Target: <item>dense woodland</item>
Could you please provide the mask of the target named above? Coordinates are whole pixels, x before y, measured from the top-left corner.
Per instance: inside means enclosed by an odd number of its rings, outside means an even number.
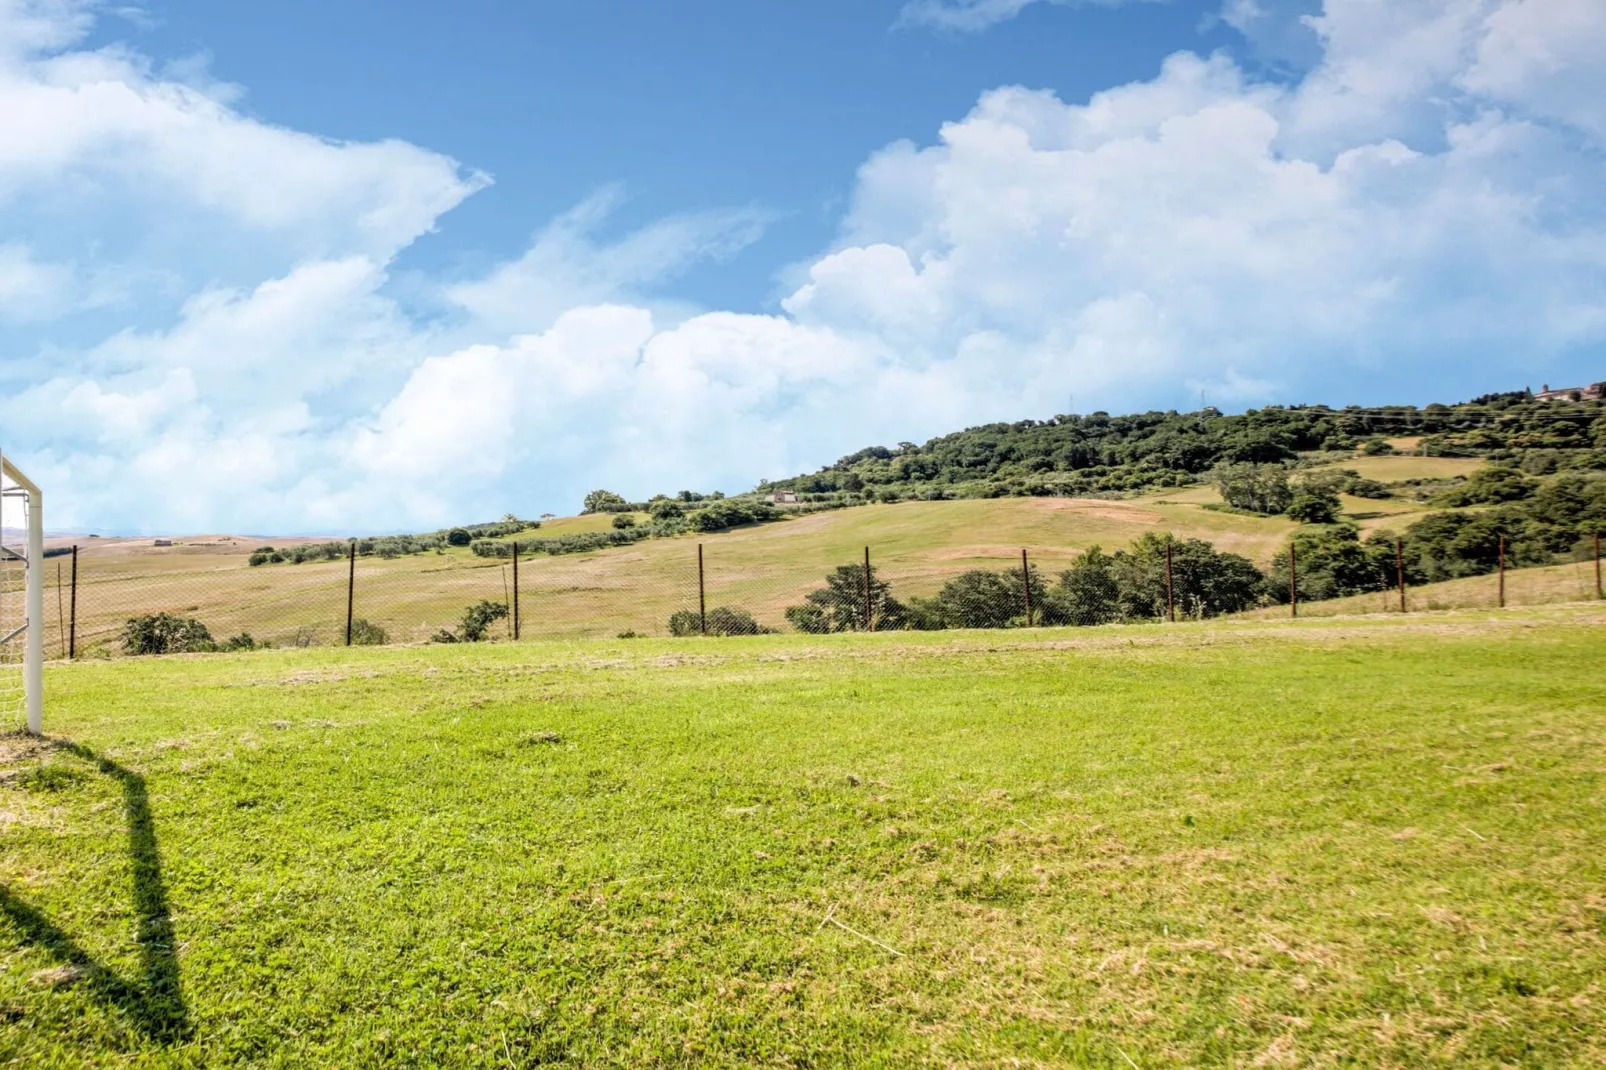
[[[759,485],[759,491],[794,490],[805,500],[844,494],[886,500],[1023,495],[1098,495],[1198,483],[1223,464],[1321,464],[1362,449],[1386,451],[1385,439],[1421,436],[1421,448],[1428,456],[1487,457],[1537,475],[1564,469],[1606,470],[1606,406],[1599,402],[1539,402],[1525,391],[1488,395],[1461,404],[1372,408],[1271,407],[1228,416],[1209,408],[1196,413],[1156,412],[1113,417],[1103,412],[980,426],[927,441],[858,450],[815,473]]]

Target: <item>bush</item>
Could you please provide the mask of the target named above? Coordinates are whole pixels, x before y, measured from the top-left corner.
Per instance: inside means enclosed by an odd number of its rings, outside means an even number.
[[[1289,517],[1304,524],[1332,524],[1339,518],[1340,502],[1336,494],[1311,491],[1304,491],[1294,497],[1286,512]]]
[[[1489,467],[1474,472],[1464,484],[1442,496],[1442,503],[1453,506],[1462,506],[1482,504],[1496,504],[1524,499],[1532,495],[1539,484],[1515,469],[1502,467]]]
[[[1026,604],[1021,572],[1014,570],[1000,571],[970,570],[948,581],[933,599],[915,599],[907,614],[909,626],[918,629],[945,628],[1004,628],[1025,620]],[[1046,588],[1034,569],[1030,572],[1034,610],[1053,616]]]
[[[1395,572],[1393,541],[1370,540],[1363,545],[1356,527],[1347,524],[1328,527],[1312,527],[1296,532],[1273,563],[1267,577],[1267,593],[1272,600],[1286,605],[1289,597],[1288,566],[1288,546],[1295,550],[1298,594],[1301,601],[1313,601],[1387,589],[1393,585]]]
[[[652,519],[656,523],[683,517],[685,513],[683,506],[677,501],[669,499],[659,499],[650,504],[649,513]]]
[[[458,630],[454,632],[443,629],[430,639],[432,643],[468,643],[486,641],[490,625],[509,616],[509,608],[506,603],[484,600],[469,607],[465,612]]]
[[[222,652],[236,652],[251,651],[261,648],[266,648],[269,644],[257,642],[249,633],[243,632],[239,635],[229,638],[215,648]]]
[[[447,544],[454,547],[465,547],[470,545],[473,540],[470,532],[463,528],[453,528],[447,533],[446,540]]]
[[[1388,486],[1379,481],[1362,477],[1356,476],[1349,480],[1345,488],[1348,493],[1357,497],[1372,499],[1385,499],[1393,497],[1393,493]]]
[[[809,593],[804,604],[786,609],[786,619],[800,631],[813,634],[860,630],[864,628],[866,615],[866,570],[861,564],[840,565],[826,577],[826,586]],[[869,574],[869,600],[872,628],[876,630],[897,630],[907,626],[907,609],[891,596],[891,584],[877,578],[872,567]]]
[[[1113,566],[1113,559],[1095,544],[1078,557],[1066,571],[1061,573],[1059,587],[1051,596],[1056,615],[1066,623],[1079,626],[1093,626],[1112,622],[1120,616],[1120,590]]]
[[[613,516],[611,523],[613,528],[621,530],[635,528],[637,525],[637,521],[633,515],[626,513],[618,513]]]
[[[1265,577],[1253,563],[1239,555],[1217,551],[1210,543],[1196,539],[1178,540],[1169,534],[1148,533],[1137,539],[1129,549],[1112,554],[1111,565],[1120,590],[1121,618],[1132,620],[1160,618],[1166,613],[1166,549],[1170,546],[1173,599],[1178,616],[1201,618],[1242,611],[1260,602]]]
[[[125,653],[132,655],[155,655],[212,651],[215,646],[209,631],[203,623],[194,618],[182,617],[166,613],[155,613],[128,619],[123,630],[122,643]]]
[[[351,625],[351,639],[352,645],[363,646],[374,646],[387,645],[390,640],[388,633],[384,628],[364,618],[356,618]]]
[[[761,501],[746,501],[717,499],[690,514],[689,521],[694,530],[707,533],[715,532],[750,523],[764,522],[781,519],[783,514],[770,503]]]
[[[1367,456],[1379,456],[1392,454],[1395,450],[1387,441],[1380,437],[1375,437],[1365,441],[1361,451]]]
[[[706,616],[707,636],[731,636],[773,634],[776,630],[760,624],[748,612],[721,606],[708,611]],[[702,619],[697,611],[681,610],[673,614],[668,622],[671,635],[679,637],[703,635]]]

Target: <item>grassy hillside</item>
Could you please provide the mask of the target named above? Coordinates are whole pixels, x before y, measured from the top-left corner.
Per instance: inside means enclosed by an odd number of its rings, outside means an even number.
[[[1597,601],[1595,574],[1592,562],[1579,561],[1549,567],[1509,570],[1505,577],[1505,598],[1507,607],[1548,605]],[[1499,578],[1495,575],[1479,575],[1408,588],[1406,603],[1408,612],[1497,608],[1499,597]],[[1399,591],[1392,590],[1300,604],[1299,612],[1302,617],[1324,617],[1399,612]],[[1270,619],[1290,616],[1287,605],[1250,610],[1240,617]]]
[[[1606,1062],[1603,925],[1606,836],[1599,786],[1606,755],[1606,685],[1591,671],[1606,621],[1597,611],[1521,611],[1414,620],[1219,623],[1024,633],[889,635],[299,651],[76,664],[49,669],[51,745],[0,736],[0,1060],[31,1066],[897,1066],[1420,1065],[1598,1066]]]
[[[697,606],[697,545],[703,544],[708,604],[746,610],[767,626],[786,629],[785,607],[797,604],[834,566],[860,560],[865,546],[899,598],[932,594],[949,578],[968,569],[1018,569],[1021,548],[1051,577],[1091,544],[1119,549],[1148,531],[1202,539],[1266,566],[1279,556],[1296,525],[1285,517],[1264,517],[1225,510],[1213,486],[1176,487],[1129,499],[1010,498],[880,504],[806,515],[714,534],[649,539],[629,546],[579,554],[525,557],[520,566],[521,633],[526,637],[609,638],[623,631],[662,636],[672,612]],[[274,643],[324,645],[343,642],[347,565],[342,561],[248,567],[247,555],[261,540],[206,535],[158,548],[149,540],[96,540],[82,544],[78,608],[80,651],[91,654],[114,645],[124,621],[135,614],[164,611],[199,617],[219,639],[245,631]],[[466,606],[481,600],[506,601],[512,580],[511,563],[454,549],[389,559],[358,558],[355,614],[383,626],[395,642],[418,642],[455,623]],[[1397,455],[1337,461],[1383,483],[1450,479],[1477,470],[1481,461]],[[1592,597],[1592,580],[1570,566],[1510,572],[1507,592],[1512,605]],[[1364,532],[1404,529],[1434,508],[1406,497],[1372,499],[1343,496],[1345,515]],[[1414,609],[1492,605],[1495,579],[1484,576],[1418,588],[1411,598]],[[65,644],[59,622],[70,612],[65,590],[54,587],[58,567],[65,584],[69,562],[59,558],[47,562],[47,647],[58,655]],[[1350,613],[1394,606],[1393,595],[1381,593],[1306,605],[1310,614]],[[548,520],[539,536],[608,529],[610,515]]]
[[[697,605],[697,544],[704,544],[708,605],[744,608],[772,627],[782,627],[784,607],[797,603],[834,566],[861,559],[865,546],[900,596],[933,593],[947,577],[970,568],[1017,568],[1022,547],[1044,570],[1059,570],[1088,545],[1123,546],[1145,531],[1169,530],[1202,538],[1257,560],[1269,559],[1294,526],[1292,521],[1205,510],[1197,503],[1155,498],[1124,501],[1035,498],[901,503],[828,512],[710,535],[660,539],[583,554],[529,557],[520,563],[521,614],[525,636],[611,637],[623,629],[663,635],[670,613]],[[113,641],[129,615],[162,610],[197,616],[219,637],[244,631],[282,643],[294,641],[299,629],[310,629],[315,644],[343,639],[347,564],[339,561],[249,567],[245,560],[256,541],[211,539],[159,549],[146,540],[90,544],[80,556],[79,634],[86,649]],[[453,549],[393,559],[358,559],[356,614],[384,625],[397,641],[417,641],[454,622],[468,604],[483,599],[504,600],[512,577],[509,563]],[[57,591],[48,594],[51,649],[60,650]],[[602,526],[605,517],[575,517],[574,525]],[[540,530],[564,529],[564,522],[552,521]]]

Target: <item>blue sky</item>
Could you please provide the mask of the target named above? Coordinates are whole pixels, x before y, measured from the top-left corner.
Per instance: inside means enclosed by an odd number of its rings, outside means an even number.
[[[210,75],[243,88],[239,110],[267,121],[350,141],[404,138],[491,174],[496,184],[444,217],[438,231],[403,251],[402,264],[422,270],[470,274],[521,252],[536,228],[603,187],[618,183],[627,197],[602,233],[613,234],[674,213],[752,205],[771,216],[763,236],[727,262],[696,265],[673,289],[707,307],[757,309],[778,304],[777,268],[820,252],[834,237],[859,164],[886,144],[905,138],[927,139],[945,120],[965,115],[983,90],[1006,84],[1053,87],[1069,100],[1153,74],[1171,51],[1240,47],[1243,39],[1217,18],[1215,3],[1179,2],[1069,8],[1038,4],[979,33],[900,21],[903,0],[829,0],[813,3],[742,3],[735,0],[549,0],[442,4],[417,0],[289,0],[269,5],[222,5],[204,0],[153,2],[133,18],[105,18],[91,40],[96,44],[127,42],[163,60],[205,57]]]
[[[911,0],[768,3],[286,1],[268,6],[161,0],[135,7],[80,0],[0,0],[0,444],[53,490],[51,526],[110,531],[363,531],[418,527],[510,512],[568,511],[595,485],[636,496],[688,487],[735,489],[816,466],[866,444],[923,438],[980,422],[1076,411],[1302,402],[1421,402],[1606,375],[1606,13],[1597,0]]]

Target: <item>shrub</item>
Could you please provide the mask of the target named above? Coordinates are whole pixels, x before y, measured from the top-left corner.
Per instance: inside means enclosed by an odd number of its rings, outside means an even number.
[[[760,624],[748,612],[721,606],[708,611],[706,615],[707,636],[729,636],[773,634],[775,630]],[[680,637],[703,635],[703,621],[698,612],[687,609],[678,611],[669,618],[670,635]]]
[[[269,546],[264,546],[252,552],[248,560],[248,564],[253,567],[269,564],[281,563],[286,560],[285,554]]]
[[[239,635],[229,638],[215,648],[222,652],[235,652],[250,651],[266,647],[267,644],[258,642],[248,633],[243,632]]]
[[[1093,545],[1075,560],[1069,569],[1061,574],[1058,589],[1050,596],[1057,615],[1067,623],[1079,626],[1101,625],[1116,620],[1120,614],[1120,592],[1111,557],[1103,552],[1101,546]]]
[[[654,523],[683,517],[685,513],[683,506],[677,501],[669,499],[660,499],[651,503],[649,513]]]
[[[506,603],[484,600],[472,606],[465,612],[460,629],[460,636],[464,642],[478,642],[486,639],[490,624],[509,617],[509,608]]]
[[[862,564],[840,565],[826,577],[826,587],[809,592],[803,605],[790,607],[786,611],[787,620],[800,631],[817,634],[821,633],[861,630],[865,627],[866,607],[866,571]],[[891,596],[891,584],[875,577],[873,567],[869,574],[869,607],[873,629],[896,630],[907,626],[907,609]]]
[[[1330,492],[1324,493],[1306,490],[1296,495],[1286,511],[1290,518],[1305,524],[1332,524],[1339,518],[1340,502],[1336,494]]]
[[[637,525],[637,521],[633,515],[626,513],[618,513],[613,516],[611,523],[613,528],[621,530],[635,528]]]
[[[164,612],[131,618],[124,625],[122,642],[125,653],[132,655],[155,655],[209,651],[216,648],[208,629],[197,619],[169,614]]]
[[[1372,540],[1363,545],[1356,527],[1347,524],[1328,527],[1311,527],[1297,531],[1274,561],[1267,577],[1267,593],[1272,600],[1286,604],[1289,596],[1288,569],[1288,545],[1295,550],[1298,594],[1301,600],[1312,601],[1386,589],[1394,583],[1394,555],[1392,542]]]
[[[1385,499],[1393,497],[1393,493],[1388,486],[1379,481],[1357,476],[1350,479],[1345,488],[1348,493],[1357,497],[1372,499]]]
[[[388,645],[390,639],[388,633],[384,628],[364,618],[358,618],[352,621],[351,630],[351,641],[353,645],[364,646]]]
[[[443,629],[430,639],[434,643],[468,643],[485,641],[488,637],[489,629],[492,623],[509,617],[509,608],[506,603],[483,600],[467,608],[456,632]]]
[[[1238,555],[1217,551],[1210,543],[1196,539],[1178,540],[1169,534],[1148,533],[1136,540],[1130,548],[1112,554],[1112,569],[1120,590],[1121,617],[1132,620],[1158,618],[1166,613],[1166,549],[1170,545],[1173,599],[1178,615],[1199,618],[1241,611],[1259,603],[1264,585],[1264,576],[1252,562]]]
[[[1474,472],[1465,484],[1445,494],[1442,499],[1443,505],[1462,506],[1481,504],[1495,504],[1519,500],[1529,497],[1539,485],[1536,481],[1528,478],[1515,469],[1502,467],[1489,467]]]
[[[690,525],[699,532],[712,533],[740,525],[780,519],[783,514],[770,503],[761,501],[742,501],[717,498],[704,507],[689,514]]]
[[[456,547],[465,547],[470,545],[473,540],[470,532],[463,528],[453,528],[447,533],[446,540],[448,545]]]
[[[930,628],[937,620],[942,628],[1001,628],[1010,626],[1025,617],[1025,596],[1021,573],[1013,570],[998,572],[972,569],[948,581],[933,599],[921,600],[918,609],[912,611],[909,618],[911,626]],[[1034,570],[1031,574],[1034,609],[1049,609],[1046,588]]]

